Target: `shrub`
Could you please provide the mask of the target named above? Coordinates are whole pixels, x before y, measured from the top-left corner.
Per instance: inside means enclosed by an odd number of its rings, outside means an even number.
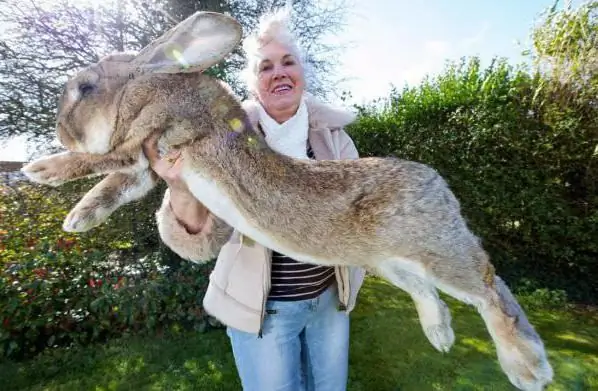
[[[523,278],[519,283],[515,293],[517,294],[519,302],[527,308],[530,309],[541,309],[545,310],[550,309],[555,309],[555,310],[567,308],[569,305],[569,300],[566,292],[561,289],[552,290],[544,287],[538,287],[536,282]]]
[[[130,333],[156,332],[166,327],[204,328],[206,320],[202,310],[201,302],[211,264],[201,266],[172,257],[158,242],[157,233],[151,223],[160,192],[139,203],[125,207],[106,224],[86,233],[70,234],[62,231],[61,224],[69,209],[89,184],[71,185],[59,190],[48,190],[44,187],[21,183],[14,186],[0,186],[0,349],[5,356],[18,358],[32,355],[48,347],[87,343]],[[168,266],[162,260],[164,254],[170,255]]]

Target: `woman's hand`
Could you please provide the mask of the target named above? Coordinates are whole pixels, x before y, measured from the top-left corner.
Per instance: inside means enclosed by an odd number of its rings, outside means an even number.
[[[143,142],[143,151],[149,162],[151,168],[157,174],[166,182],[171,190],[178,189],[188,191],[186,184],[182,181],[180,177],[182,165],[182,157],[179,150],[170,151],[169,153],[162,157],[160,157],[157,144],[160,134],[156,133]]]
[[[145,140],[142,146],[143,151],[149,162],[151,169],[166,182],[170,190],[170,205],[173,212],[179,223],[185,227],[189,233],[194,234],[200,232],[207,222],[209,215],[209,210],[195,198],[181,178],[182,158],[180,151],[171,151],[163,157],[160,157],[157,144],[160,134],[156,134]]]

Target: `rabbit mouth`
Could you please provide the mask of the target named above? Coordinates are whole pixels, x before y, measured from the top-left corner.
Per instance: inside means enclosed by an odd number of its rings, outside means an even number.
[[[68,150],[72,151],[76,151],[79,146],[74,137],[69,133],[68,128],[63,125],[60,121],[57,125],[57,138],[60,144],[61,144]]]

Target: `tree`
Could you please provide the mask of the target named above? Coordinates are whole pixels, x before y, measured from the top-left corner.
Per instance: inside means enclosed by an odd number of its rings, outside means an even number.
[[[595,98],[598,92],[598,1],[594,0],[585,2],[577,8],[573,7],[571,1],[567,1],[561,10],[558,6],[560,1],[556,0],[553,5],[545,11],[537,26],[532,31],[532,37],[533,49],[528,52],[538,70],[546,75],[549,82],[542,86],[556,93],[560,93],[563,99],[581,102],[592,102],[595,110],[598,102]]]
[[[38,5],[34,1],[22,2],[11,0],[0,12],[0,18],[7,27],[0,42],[0,113],[0,139],[25,134],[35,146],[46,145],[53,138],[56,103],[68,76],[78,69],[98,60],[104,54],[112,51],[137,50],[166,29],[167,25],[155,17],[151,10],[140,6],[141,2],[134,0],[115,3],[106,3],[100,6],[76,5],[68,0],[55,4]]]
[[[5,28],[0,34],[0,140],[18,136],[27,136],[31,145],[37,152],[60,149],[53,144],[56,104],[67,77],[77,70],[113,51],[136,51],[191,14],[202,9],[229,13],[239,20],[246,34],[252,31],[262,13],[287,4],[281,0],[211,0],[207,1],[161,0],[114,0],[95,5],[68,0],[39,4],[33,0],[7,0],[0,12],[0,22]],[[334,70],[341,46],[333,47],[320,43],[325,34],[334,34],[341,29],[346,2],[342,0],[324,6],[313,0],[297,0],[292,2],[294,13],[293,27],[305,49],[308,65],[309,90],[318,95],[326,97],[336,79]],[[244,64],[244,56],[239,46],[226,60],[210,69],[211,73],[228,82],[240,97],[246,97],[247,92],[239,78],[239,72]]]

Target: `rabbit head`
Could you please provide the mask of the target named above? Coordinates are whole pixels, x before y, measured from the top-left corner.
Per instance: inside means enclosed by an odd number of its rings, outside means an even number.
[[[236,47],[242,36],[241,26],[236,20],[223,14],[210,12],[197,12],[183,21],[141,50],[138,54],[122,53],[111,54],[81,70],[68,80],[59,101],[56,122],[57,139],[69,151],[104,154],[111,150],[127,136],[119,133],[119,111],[132,102],[123,101],[126,89],[131,87],[138,79],[158,73],[179,73],[200,72],[219,62]],[[153,92],[146,84],[146,88],[135,91],[136,99],[143,100],[143,95],[150,96]]]
[[[38,158],[23,167],[21,171],[33,182],[55,186],[85,177],[109,174],[87,193],[68,215],[63,228],[71,232],[82,232],[100,224],[115,210],[125,204],[142,197],[155,185],[157,178],[152,174],[142,150],[142,142],[156,130],[162,133],[161,141],[165,147],[180,145],[196,137],[199,132],[211,131],[215,126],[209,121],[214,117],[227,117],[235,105],[233,96],[221,81],[200,73],[220,61],[237,47],[242,35],[242,29],[236,20],[223,14],[210,12],[197,12],[181,22],[136,54],[124,53],[111,54],[81,70],[69,79],[60,98],[56,121],[57,138],[68,151]],[[180,112],[193,113],[195,120],[181,118]]]
[[[105,153],[111,149],[111,136],[115,127],[114,120],[117,115],[118,96],[121,95],[128,81],[126,75],[131,66],[134,56],[123,54],[117,54],[105,57],[98,62],[85,68],[68,80],[59,101],[56,122],[57,137],[60,143],[69,150],[74,152]]]

